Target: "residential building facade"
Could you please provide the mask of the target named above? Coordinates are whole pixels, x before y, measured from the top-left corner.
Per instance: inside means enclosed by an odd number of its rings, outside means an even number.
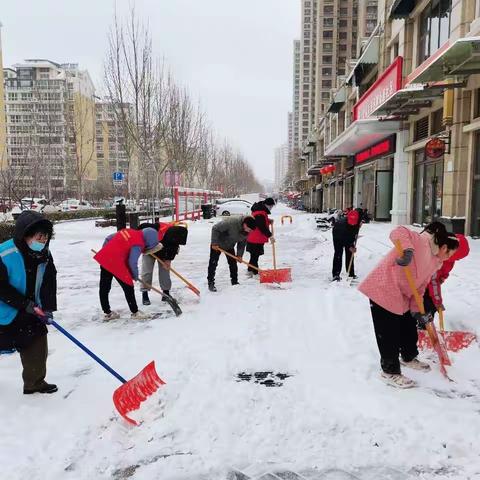
[[[276,191],[281,190],[287,174],[289,166],[289,144],[283,144],[283,145],[275,149],[275,174],[274,187]]]
[[[352,206],[366,208],[375,220],[404,224],[424,225],[432,221],[442,221],[451,230],[480,237],[480,63],[477,58],[480,47],[480,2],[459,1],[389,0],[378,4],[378,21],[368,39],[359,38],[356,59],[350,62],[345,79],[334,92],[324,118],[324,127],[318,135],[316,147],[325,163],[334,165],[335,171],[320,176],[321,204],[316,209],[343,208]],[[364,13],[365,21],[359,18],[367,33],[373,26],[373,5],[367,1]]]
[[[53,199],[66,192],[75,192],[81,197],[89,184],[93,183],[97,177],[97,165],[95,147],[95,122],[94,87],[87,71],[80,70],[76,64],[59,64],[45,59],[31,59],[5,70],[4,89],[6,113],[8,167],[11,171],[17,188],[26,195],[35,196],[43,194]]]

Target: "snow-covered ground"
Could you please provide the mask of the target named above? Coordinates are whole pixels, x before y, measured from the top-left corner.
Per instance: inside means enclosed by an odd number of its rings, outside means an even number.
[[[126,314],[124,319],[109,323],[103,322],[97,294],[99,269],[91,253],[113,229],[95,229],[93,221],[58,224],[52,247],[59,274],[59,311],[55,318],[127,378],[134,377],[152,358],[166,383],[135,416],[144,421],[140,427],[130,427],[116,414],[110,396],[119,383],[58,332],[51,330],[48,380],[59,384],[59,392],[50,396],[22,396],[20,358],[16,355],[0,355],[0,460],[2,479],[43,479],[225,479],[229,470],[243,471],[247,479],[268,471],[288,470],[313,474],[307,478],[462,480],[480,478],[479,436],[480,428],[480,353],[477,345],[453,356],[454,365],[448,369],[455,383],[447,382],[435,367],[431,373],[407,372],[420,383],[420,388],[404,391],[385,386],[379,379],[379,361],[367,299],[347,283],[330,284],[332,253],[331,232],[317,232],[313,215],[301,214],[278,207],[275,218],[279,267],[292,266],[293,284],[259,285],[256,280],[246,278],[244,266],[240,268],[240,286],[230,287],[227,262],[221,257],[217,274],[218,294],[206,291],[210,228],[215,220],[190,223],[188,244],[173,265],[203,291],[200,301],[175,278],[173,293],[180,301],[185,315],[140,322],[131,321],[120,287],[114,283],[111,295],[112,307]],[[479,332],[480,242],[471,240],[472,254],[457,264],[444,288],[447,328]],[[357,272],[362,278],[389,248],[389,224],[365,224],[358,243]],[[291,374],[280,388],[270,388],[251,382],[236,382],[238,372],[274,371]],[[151,312],[168,311],[153,292]],[[293,224],[280,225],[281,213],[293,214]],[[356,474],[354,478],[327,471],[334,467]],[[271,262],[270,247],[260,263],[265,266]],[[303,477],[264,476],[269,479]]]

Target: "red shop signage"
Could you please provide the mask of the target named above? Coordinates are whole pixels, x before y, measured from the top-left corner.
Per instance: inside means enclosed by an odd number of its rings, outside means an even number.
[[[390,137],[356,154],[355,158],[355,162],[357,165],[364,162],[383,156],[393,153],[395,151],[394,142],[394,137]]]
[[[425,150],[426,156],[430,158],[435,159],[440,158],[445,153],[446,147],[445,142],[438,138],[433,138],[426,143]]]
[[[399,56],[394,61],[382,74],[353,107],[354,120],[360,120],[370,118],[371,114],[381,105],[396,92],[402,88],[402,77],[403,57]]]

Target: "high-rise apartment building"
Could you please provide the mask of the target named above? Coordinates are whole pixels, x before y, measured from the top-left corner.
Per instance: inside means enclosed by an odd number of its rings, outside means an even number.
[[[5,111],[4,90],[3,62],[2,47],[1,30],[2,26],[0,22],[0,171],[7,167],[8,161],[7,163],[6,136],[6,115]]]
[[[300,149],[315,125],[316,72],[317,50],[317,37],[318,5],[323,3],[319,0],[301,0],[302,14],[302,36],[300,42],[300,77],[299,100],[299,143]]]
[[[30,59],[7,70],[4,82],[5,88],[8,161],[18,189],[26,194],[35,195],[44,194],[53,199],[61,192],[74,192],[81,197],[89,182],[93,182],[97,177],[97,164],[95,146],[95,120],[94,87],[87,71],[79,69],[77,64],[59,64],[45,59]]]
[[[299,132],[300,123],[299,119],[300,115],[300,99],[301,65],[301,40],[294,40],[293,71],[293,89],[292,114],[293,116],[292,121],[293,135],[291,148],[292,158],[296,155],[298,155],[300,142],[299,141],[300,130]]]
[[[96,104],[96,155],[98,163],[98,179],[103,181],[107,184],[111,182],[113,172],[122,172],[128,181],[129,167],[129,156],[127,152],[124,134],[119,122],[117,113],[115,109],[115,105],[108,101],[98,101]]]
[[[282,187],[283,183],[288,171],[289,165],[289,149],[288,144],[283,144],[283,145],[275,149],[275,189],[280,190]]]
[[[358,0],[323,0],[318,3],[317,20],[317,44],[315,96],[316,100],[315,113],[315,126],[325,113],[330,103],[331,89],[336,89],[338,77],[345,76],[346,72],[347,62],[356,57],[358,21]]]

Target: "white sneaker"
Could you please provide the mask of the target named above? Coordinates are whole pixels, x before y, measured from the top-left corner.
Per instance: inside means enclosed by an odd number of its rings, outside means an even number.
[[[137,312],[131,314],[131,318],[135,319],[136,320],[143,320],[151,318],[151,315],[147,313],[145,313],[141,311],[137,311]]]
[[[115,320],[113,319],[118,319],[120,318],[120,314],[114,311],[112,311],[108,314],[105,314],[104,316],[104,320],[106,321]]]
[[[388,385],[398,388],[404,389],[416,387],[416,382],[401,374],[389,374],[382,371],[381,376],[382,380]]]
[[[249,278],[253,278],[254,275],[253,272],[249,271],[247,271],[246,277]]]
[[[400,363],[404,366],[413,369],[423,371],[427,371],[431,370],[431,368],[429,364],[425,362],[420,361],[416,358],[414,358],[414,359],[408,362],[407,362],[402,359],[400,359]]]

